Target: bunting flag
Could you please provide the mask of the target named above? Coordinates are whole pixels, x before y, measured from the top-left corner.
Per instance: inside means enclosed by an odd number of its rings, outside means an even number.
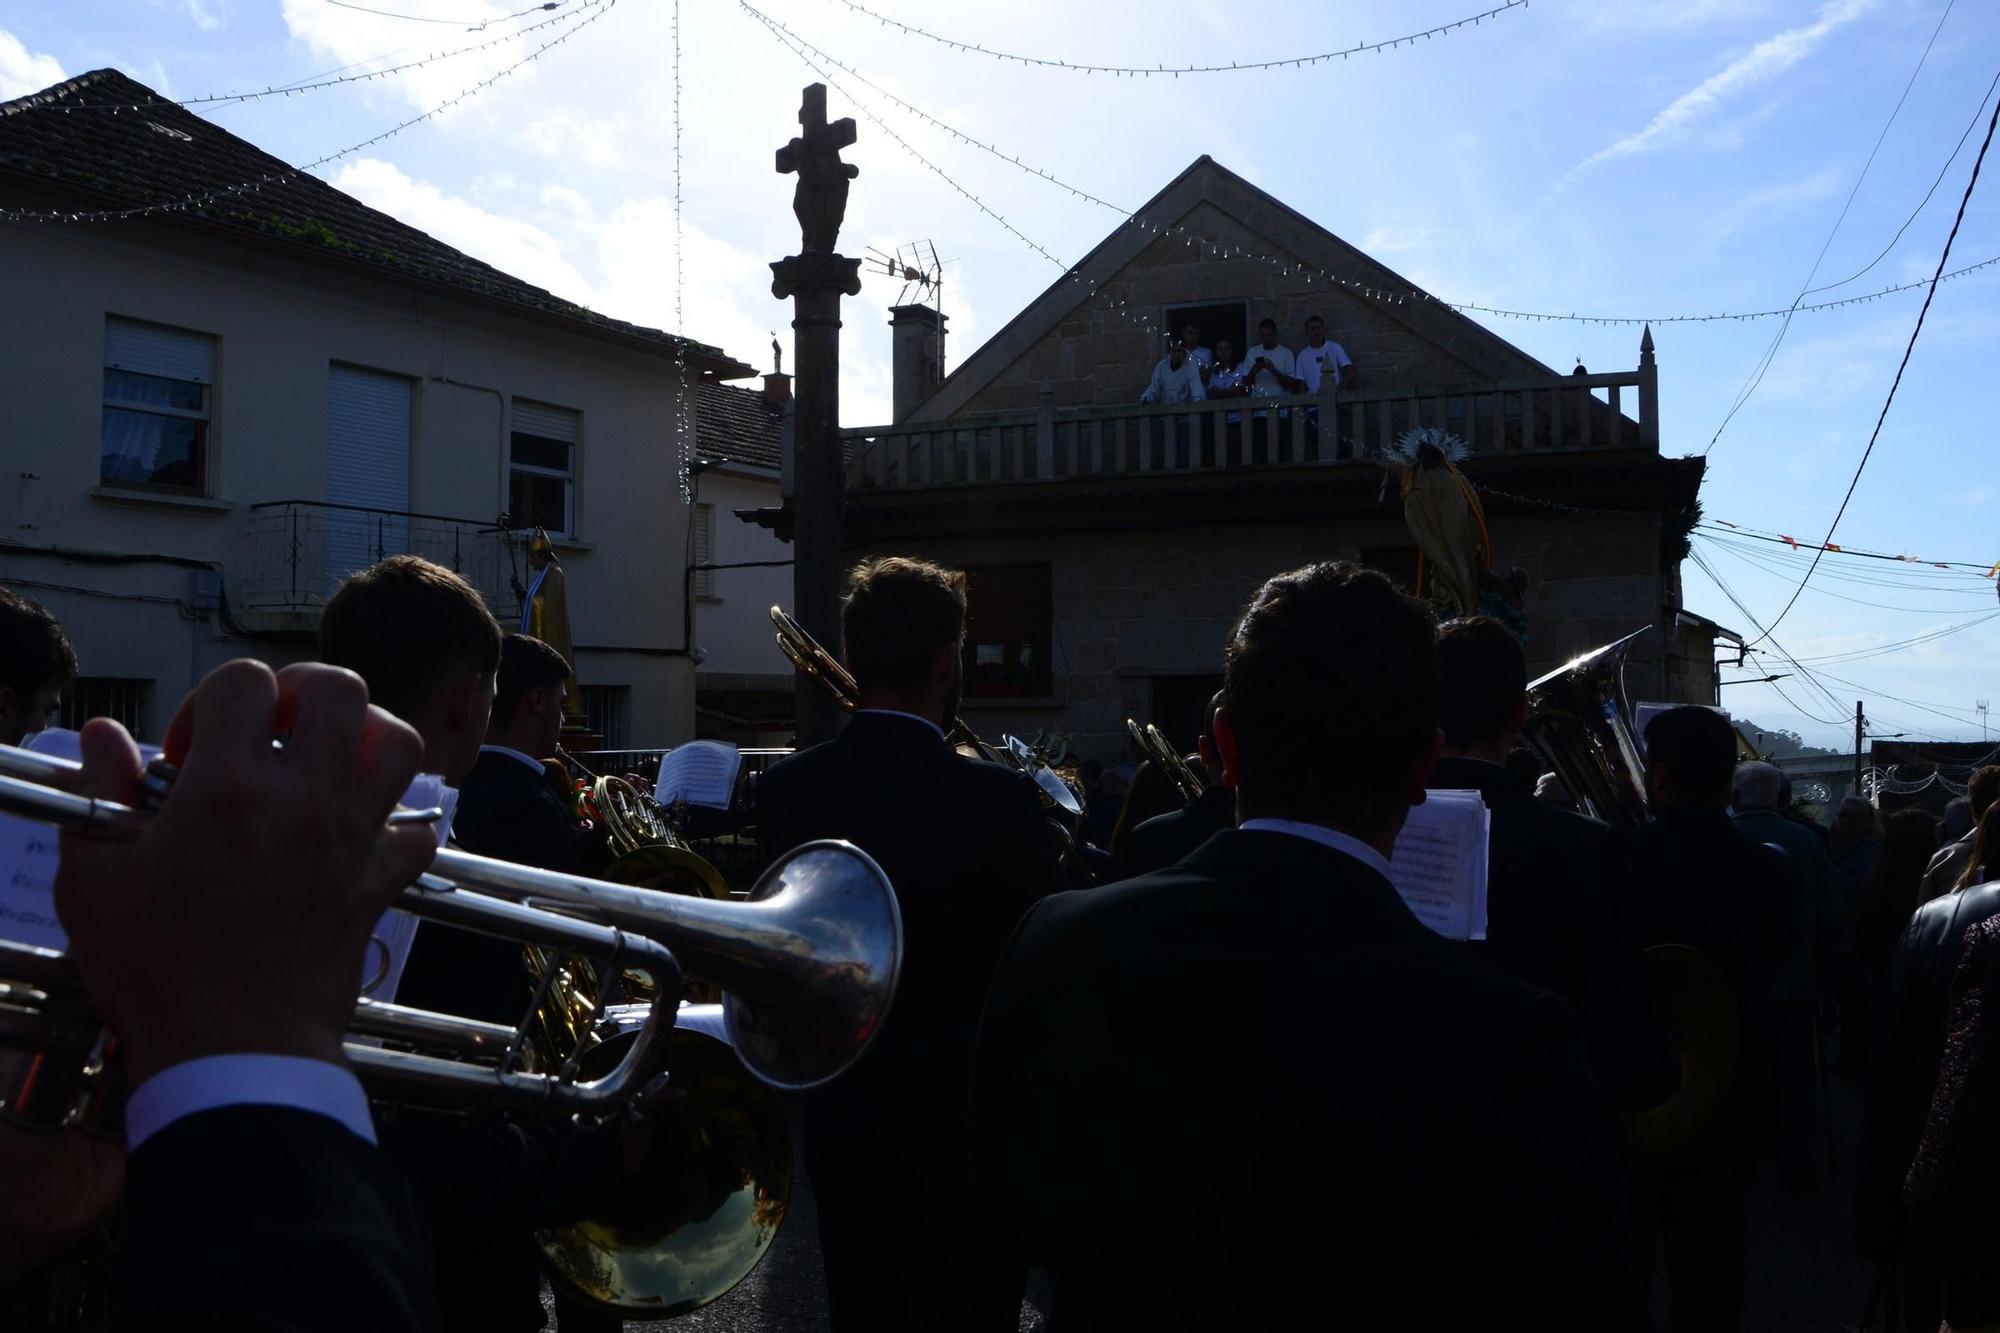
[[[1780,534],[1781,538],[1791,549],[1795,551],[1799,549],[1800,543],[1793,537],[1788,535]]]

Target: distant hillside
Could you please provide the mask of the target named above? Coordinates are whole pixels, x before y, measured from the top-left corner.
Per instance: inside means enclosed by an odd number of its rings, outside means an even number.
[[[1783,729],[1765,729],[1748,718],[1736,717],[1733,723],[1765,754],[1775,758],[1783,758],[1798,755],[1830,755],[1844,752],[1807,744],[1797,732]]]

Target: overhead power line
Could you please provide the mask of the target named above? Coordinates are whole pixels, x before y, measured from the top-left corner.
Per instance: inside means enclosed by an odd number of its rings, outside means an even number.
[[[2000,124],[2000,101],[1996,101],[1984,139],[1941,254],[1930,286],[1870,437],[1821,545],[1831,543],[1879,437],[1881,430],[1914,350],[1935,294],[1937,283],[1943,272],[1976,186],[1986,154],[1991,144],[1996,124]],[[1823,549],[1815,553],[1813,561],[1785,606],[1771,624],[1773,630],[1789,614],[1825,554]]]
[[[845,7],[880,24],[964,53],[988,56],[1004,62],[1088,74],[1106,74],[1118,77],[1144,77],[1243,72],[1316,65],[1357,55],[1385,51],[1434,39],[1526,7],[1529,0],[1510,0],[1477,14],[1405,36],[1312,54],[1230,63],[1141,66],[1096,64],[1012,53],[937,34],[879,13],[855,0],[839,0]]]
[[[394,19],[432,24],[462,27],[469,31],[480,31],[494,23],[503,22],[535,12],[552,11],[560,7],[567,0],[548,0],[508,14],[480,20],[447,19],[370,7],[347,0],[326,0],[327,4],[346,9]]]

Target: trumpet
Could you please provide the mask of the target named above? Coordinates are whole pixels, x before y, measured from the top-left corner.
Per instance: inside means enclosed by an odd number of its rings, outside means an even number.
[[[945,736],[947,743],[962,754],[1026,773],[1036,784],[1051,839],[1064,863],[1086,883],[1095,883],[1095,876],[1077,849],[1067,820],[1080,818],[1084,810],[1079,799],[1058,774],[1037,759],[1025,744],[1008,735],[997,749],[982,739],[960,718],[954,716]],[[776,630],[776,643],[798,671],[815,680],[844,712],[853,712],[859,707],[859,688],[851,674],[781,607],[773,605],[768,612]]]
[[[782,1090],[810,1089],[836,1077],[864,1054],[889,1011],[903,959],[902,924],[893,889],[874,859],[848,843],[825,841],[805,844],[772,864],[743,903],[688,897],[533,868],[440,847],[425,874],[402,892],[395,905],[417,916],[597,961],[607,976],[630,970],[646,977],[654,999],[642,1018],[622,1025],[630,1041],[612,1069],[585,1080],[581,1045],[542,1070],[529,1070],[530,1030],[359,998],[345,1054],[374,1096],[440,1107],[495,1106],[533,1114],[605,1116],[632,1107],[657,1071],[681,994],[681,958],[723,987],[726,1036],[745,1068],[763,1084]],[[72,960],[56,950],[0,940],[0,1043],[31,1054],[19,1086],[0,1085],[0,1115],[43,1126],[75,1124],[104,1109],[113,1073],[106,1036],[92,1021]],[[0,810],[87,836],[130,839],[143,828],[147,811],[67,791],[80,764],[0,745]]]

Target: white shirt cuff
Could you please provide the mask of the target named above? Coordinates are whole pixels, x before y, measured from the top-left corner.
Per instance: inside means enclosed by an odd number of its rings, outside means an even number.
[[[244,1053],[203,1057],[173,1065],[146,1080],[130,1095],[125,1112],[127,1147],[136,1151],[147,1139],[182,1118],[209,1110],[240,1105],[288,1107],[329,1117],[371,1144],[377,1142],[367,1097],[354,1073],[342,1065],[303,1057]]]

